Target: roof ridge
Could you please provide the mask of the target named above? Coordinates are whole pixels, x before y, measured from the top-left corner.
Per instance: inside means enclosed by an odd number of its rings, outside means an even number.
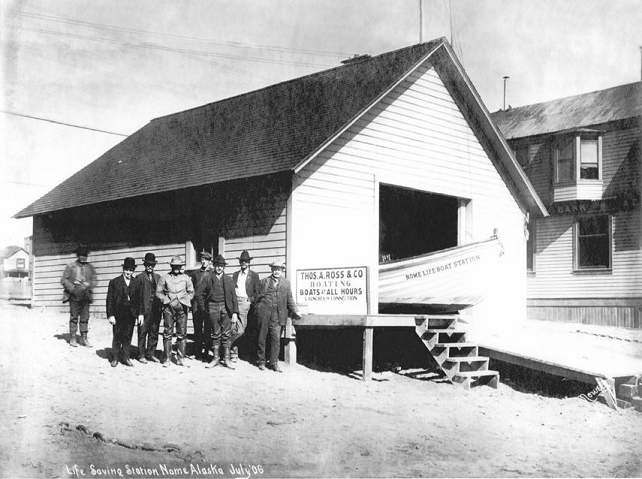
[[[443,43],[447,39],[442,36],[426,42],[422,42],[383,53],[366,58],[361,61],[352,63],[338,65],[329,69],[323,70],[269,85],[267,86],[211,102],[198,106],[157,117],[150,120],[150,123],[177,115],[179,115],[215,105],[220,104],[237,99],[241,97],[247,96],[255,94],[291,83],[300,81],[306,78],[324,75],[339,69],[343,70],[356,67],[362,68],[365,63],[375,61],[385,56],[391,56],[405,50],[409,50],[421,46],[431,44],[435,44],[439,42]]]

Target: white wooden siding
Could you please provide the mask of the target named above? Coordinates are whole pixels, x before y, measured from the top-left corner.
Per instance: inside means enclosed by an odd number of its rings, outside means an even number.
[[[122,273],[122,266],[124,258],[130,256],[135,258],[138,266],[135,275],[144,269],[142,267],[144,255],[148,252],[154,252],[159,263],[154,270],[160,274],[170,272],[169,262],[173,256],[178,255],[185,257],[185,244],[175,244],[171,245],[154,245],[124,249],[114,249],[98,251],[90,251],[89,261],[96,269],[97,281],[94,293],[94,302],[91,308],[92,316],[105,317],[105,303],[108,284],[111,279]],[[60,282],[66,266],[77,259],[75,254],[63,255],[39,256],[34,257],[35,267],[35,274],[33,288],[33,299],[35,308],[43,306],[62,312],[68,311],[69,305],[62,303],[63,293],[63,288]]]
[[[534,299],[559,298],[624,298],[639,297],[642,286],[640,267],[642,263],[642,254],[639,243],[639,232],[640,226],[639,211],[617,213],[613,217],[612,271],[607,272],[586,274],[573,272],[573,215],[557,216],[538,220],[536,238],[537,246],[536,273],[528,278],[528,297]]]
[[[515,319],[522,319],[526,313],[525,246],[523,214],[436,72],[426,64],[406,79],[307,165],[294,179],[293,208],[293,249],[294,266],[298,269],[345,266],[369,266],[371,273],[371,291],[376,293],[378,268],[378,184],[383,183],[472,200],[472,241],[486,239],[498,228],[506,251],[498,270],[488,272],[488,279],[496,285],[495,293],[482,304],[474,308],[476,316]]]

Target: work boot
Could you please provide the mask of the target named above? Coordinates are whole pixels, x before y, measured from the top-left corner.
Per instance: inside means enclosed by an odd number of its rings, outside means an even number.
[[[230,351],[230,359],[232,363],[236,363],[238,359],[238,346],[233,346]]]
[[[172,345],[171,340],[165,340],[163,341],[164,347],[164,359],[162,363],[163,367],[169,367],[171,364],[171,349]]]
[[[231,361],[230,356],[230,350],[229,346],[223,346],[223,365],[228,368],[233,370],[236,368],[232,365]]]
[[[88,333],[86,332],[82,332],[81,335],[80,345],[84,346],[85,347],[92,348],[93,346],[89,343],[88,338],[87,339]]]
[[[180,366],[187,366],[184,362],[185,357],[186,345],[186,341],[184,340],[181,340],[177,341],[177,365]]]
[[[213,368],[219,365],[220,363],[220,345],[219,343],[215,343],[214,345],[213,343],[213,360],[206,365],[206,368]]]
[[[69,343],[71,347],[78,347],[78,343],[76,337],[77,325],[74,323],[70,321],[69,323],[70,339]]]

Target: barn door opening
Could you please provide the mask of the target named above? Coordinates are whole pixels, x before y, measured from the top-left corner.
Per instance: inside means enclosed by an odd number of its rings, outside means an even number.
[[[462,213],[463,205],[462,200],[458,198],[390,185],[380,184],[379,197],[379,246],[380,262],[392,261],[437,251],[457,246],[462,239],[461,225],[467,215]]]

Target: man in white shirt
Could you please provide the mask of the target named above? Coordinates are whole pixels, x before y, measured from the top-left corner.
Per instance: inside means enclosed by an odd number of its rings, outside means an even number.
[[[233,280],[239,308],[238,321],[232,323],[232,338],[231,361],[236,362],[238,358],[238,346],[237,341],[246,331],[248,324],[248,316],[250,315],[251,309],[258,294],[258,290],[260,282],[258,274],[250,269],[250,263],[252,258],[247,250],[244,250],[238,259],[241,268],[233,274]]]

